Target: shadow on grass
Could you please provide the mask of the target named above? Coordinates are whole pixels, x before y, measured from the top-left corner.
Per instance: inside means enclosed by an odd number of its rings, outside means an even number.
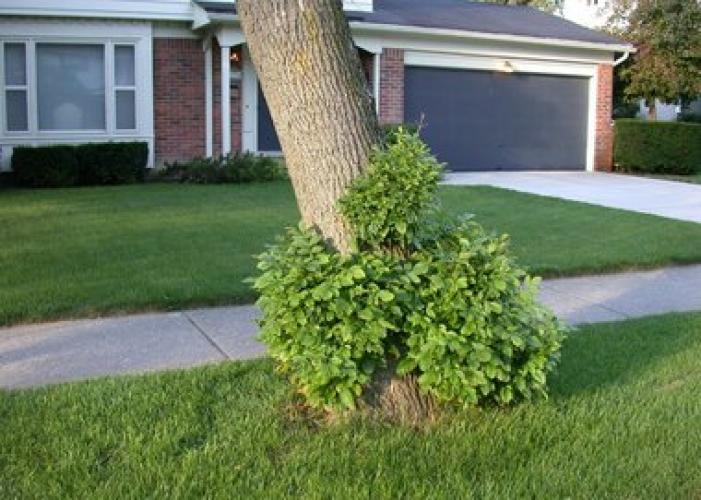
[[[560,364],[550,384],[550,392],[553,400],[565,400],[573,397],[632,382],[645,376],[652,366],[688,349],[701,348],[701,315],[673,314],[651,318],[583,327],[572,333],[565,343]]]

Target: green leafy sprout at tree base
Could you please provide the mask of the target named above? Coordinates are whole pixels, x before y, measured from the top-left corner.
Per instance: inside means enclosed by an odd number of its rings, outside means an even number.
[[[381,370],[396,366],[396,376],[414,375],[421,391],[441,403],[468,406],[493,404],[502,405],[546,395],[547,376],[556,365],[566,329],[553,314],[536,301],[537,281],[516,265],[508,250],[508,237],[489,234],[468,217],[452,218],[441,212],[436,196],[442,168],[416,133],[399,128],[383,146],[375,148],[367,172],[355,181],[338,205],[353,233],[355,251],[345,256],[330,248],[314,229],[302,226],[291,229],[258,258],[259,276],[253,280],[263,314],[260,336],[279,368],[295,384],[311,406],[331,410],[352,409]]]

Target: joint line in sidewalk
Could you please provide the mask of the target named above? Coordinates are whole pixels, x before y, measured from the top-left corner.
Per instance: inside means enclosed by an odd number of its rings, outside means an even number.
[[[219,346],[215,340],[206,333],[204,329],[202,329],[186,311],[182,311],[183,316],[187,319],[190,323],[227,361],[233,359]]]

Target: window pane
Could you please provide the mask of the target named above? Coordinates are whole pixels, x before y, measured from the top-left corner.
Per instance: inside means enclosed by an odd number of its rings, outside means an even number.
[[[115,84],[118,86],[133,86],[135,83],[135,61],[134,46],[115,46]]]
[[[18,43],[5,43],[4,48],[5,85],[26,85],[26,64],[25,45]]]
[[[105,130],[105,80],[104,47],[99,45],[37,44],[36,50],[37,66],[37,85],[39,129],[44,130]]]
[[[131,90],[120,90],[116,92],[116,128],[132,130],[136,128],[135,97],[135,92]]]
[[[10,131],[24,131],[28,130],[27,94],[25,90],[8,90],[6,93],[6,107],[7,129]]]

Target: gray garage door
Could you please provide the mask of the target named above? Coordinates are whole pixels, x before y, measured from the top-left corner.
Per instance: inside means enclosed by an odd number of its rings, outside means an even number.
[[[416,67],[407,67],[405,71],[405,119],[410,122],[425,121],[422,135],[441,162],[447,163],[450,170],[461,171],[500,170],[584,170],[586,163],[588,101],[588,82],[587,78],[531,74],[504,73]]]

